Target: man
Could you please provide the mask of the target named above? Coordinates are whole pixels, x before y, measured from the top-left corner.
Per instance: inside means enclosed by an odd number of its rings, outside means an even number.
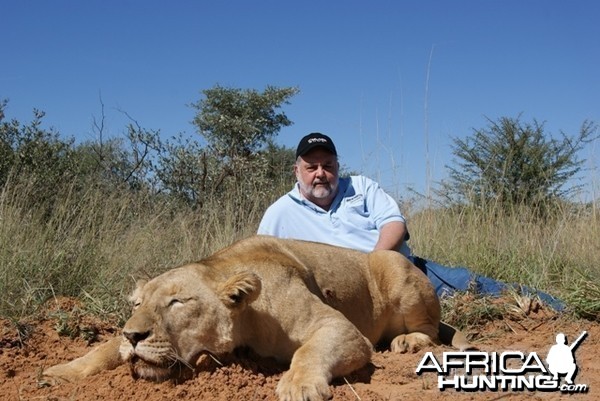
[[[573,380],[577,371],[577,367],[574,356],[574,350],[577,346],[579,341],[584,338],[587,333],[585,331],[580,338],[574,342],[571,346],[567,345],[566,336],[562,333],[557,334],[556,339],[556,344],[551,347],[547,356],[546,360],[549,371],[552,373],[554,380],[559,380],[559,374],[566,374],[566,383],[570,385],[574,384]]]
[[[335,146],[328,136],[317,133],[306,135],[300,142],[296,154],[297,160],[293,168],[298,182],[292,190],[269,207],[262,220],[258,233],[281,237],[317,241],[368,252],[377,249],[393,249],[402,252],[407,258],[411,254],[404,241],[407,232],[404,218],[400,212],[396,202],[379,187],[377,183],[365,177],[359,176],[339,178],[339,165]]]
[[[368,252],[377,249],[396,250],[408,258],[427,275],[440,296],[457,290],[464,291],[471,288],[486,294],[498,295],[506,288],[505,284],[475,274],[464,268],[449,268],[412,255],[406,242],[409,238],[405,219],[395,201],[379,187],[377,183],[363,176],[339,177],[339,166],[336,147],[329,136],[319,133],[311,133],[300,140],[296,152],[296,162],[293,169],[298,181],[293,189],[270,206],[265,213],[259,226],[258,234],[320,242]],[[538,293],[540,297],[557,309],[562,307],[561,303],[546,294]],[[527,292],[528,288],[520,287]]]

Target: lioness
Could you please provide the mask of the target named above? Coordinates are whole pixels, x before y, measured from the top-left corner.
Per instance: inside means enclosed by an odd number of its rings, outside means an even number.
[[[412,352],[439,341],[440,324],[440,304],[433,288],[425,275],[400,254],[392,251],[376,251],[368,254],[318,243],[280,239],[264,236],[256,236],[238,242],[201,261],[170,270],[146,283],[139,284],[132,297],[134,307],[132,315],[122,330],[123,337],[111,340],[82,357],[68,363],[49,368],[43,374],[48,379],[76,380],[128,362],[135,376],[156,380],[164,380],[178,374],[183,366],[193,366],[202,353],[220,354],[228,353],[240,346],[248,346],[260,355],[290,362],[290,367],[278,383],[277,392],[280,399],[292,401],[330,399],[331,393],[328,385],[332,378],[343,376],[365,365],[370,359],[374,344],[384,341],[389,342],[392,352]],[[459,348],[468,347],[465,337],[457,336],[453,344]]]

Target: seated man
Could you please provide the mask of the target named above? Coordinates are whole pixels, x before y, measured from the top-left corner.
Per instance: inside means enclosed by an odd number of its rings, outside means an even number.
[[[320,242],[367,252],[377,249],[397,250],[408,258],[427,275],[440,296],[459,290],[464,291],[473,287],[483,294],[498,295],[507,288],[506,284],[475,274],[464,268],[448,268],[412,255],[406,242],[409,238],[405,219],[396,202],[373,181],[363,176],[339,177],[339,165],[335,146],[331,138],[320,133],[311,133],[300,140],[297,149],[294,170],[298,182],[293,189],[270,206],[265,213],[259,226],[258,234]],[[544,293],[536,293],[546,302],[558,310],[563,307],[561,302]],[[526,288],[521,288],[526,292],[531,291]]]

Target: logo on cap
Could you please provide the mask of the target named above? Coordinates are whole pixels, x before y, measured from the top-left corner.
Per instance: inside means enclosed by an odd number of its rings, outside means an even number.
[[[311,150],[316,147],[322,147],[331,153],[337,156],[337,152],[332,140],[327,136],[320,133],[316,132],[307,135],[302,138],[299,143],[297,149],[296,153],[296,157],[302,156],[307,153]]]

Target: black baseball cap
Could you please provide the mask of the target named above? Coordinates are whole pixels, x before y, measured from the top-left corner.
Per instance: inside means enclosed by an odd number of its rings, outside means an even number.
[[[325,149],[337,157],[337,152],[334,144],[330,137],[326,135],[319,133],[314,132],[307,135],[302,138],[299,143],[296,152],[296,158],[303,155],[307,153],[311,150],[317,147],[321,147]]]

